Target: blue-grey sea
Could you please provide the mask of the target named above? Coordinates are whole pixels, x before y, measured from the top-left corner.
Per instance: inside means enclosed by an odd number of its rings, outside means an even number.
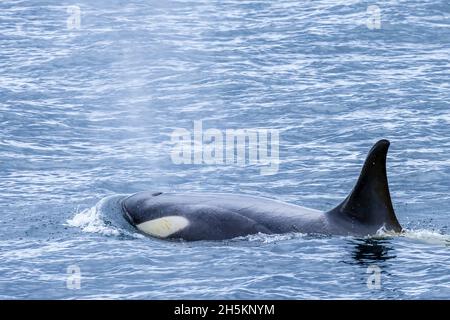
[[[0,299],[401,299],[450,299],[450,5],[447,0],[335,1],[201,0],[197,1],[115,0],[0,0]],[[383,137],[391,141],[387,167],[394,208],[406,232],[402,236],[385,234],[367,238],[314,236],[301,234],[271,235],[260,234],[226,241],[179,242],[146,238],[125,225],[109,206],[111,199],[140,191],[227,192],[263,196],[321,210],[331,209],[347,196],[356,180],[365,157],[372,144]],[[192,132],[194,121],[202,121],[203,127],[221,130],[259,128],[279,130],[279,171],[264,176],[257,164],[175,164],[171,156],[171,134],[179,127]]]

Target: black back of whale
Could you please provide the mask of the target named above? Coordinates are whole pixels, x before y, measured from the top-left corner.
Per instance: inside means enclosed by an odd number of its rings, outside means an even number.
[[[200,240],[222,240],[259,233],[273,234],[295,232],[331,235],[374,235],[381,227],[399,233],[402,229],[395,215],[390,196],[386,171],[386,158],[390,142],[386,140],[380,140],[371,149],[363,166],[359,179],[348,197],[334,209],[324,212],[266,198],[243,195],[207,193],[203,194],[177,193],[163,193],[141,192],[133,195],[123,200],[122,205],[124,215],[131,224],[137,226],[148,221],[171,216],[182,217],[189,222],[187,226],[165,237],[170,239],[179,238],[189,241]]]

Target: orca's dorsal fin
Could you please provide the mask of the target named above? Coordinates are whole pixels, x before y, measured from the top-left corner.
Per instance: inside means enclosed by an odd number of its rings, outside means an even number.
[[[349,196],[339,205],[335,208],[328,212],[329,215],[342,216],[365,225],[374,227],[377,229],[384,226],[387,230],[392,230],[399,233],[402,229],[396,217],[391,200],[388,183],[386,169],[386,159],[388,150],[390,143],[388,140],[380,140],[371,149],[366,159],[357,182]]]

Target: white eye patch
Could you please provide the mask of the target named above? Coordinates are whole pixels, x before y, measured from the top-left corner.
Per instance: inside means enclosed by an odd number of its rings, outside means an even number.
[[[180,216],[169,216],[165,217],[147,221],[136,226],[140,231],[141,231],[152,236],[163,238],[165,238],[183,229],[189,225],[189,221],[185,218]]]

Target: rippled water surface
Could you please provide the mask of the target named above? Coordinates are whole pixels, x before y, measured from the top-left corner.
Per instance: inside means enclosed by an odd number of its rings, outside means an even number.
[[[153,299],[176,298],[296,298],[404,298],[450,298],[450,159],[450,7],[445,0],[407,1],[143,1],[0,1],[0,298],[138,298]],[[333,208],[350,192],[368,149],[380,137],[392,140],[387,167],[393,201],[399,220],[408,231],[403,237],[385,235],[375,238],[315,237],[301,234],[253,236],[221,242],[168,242],[142,237],[121,222],[107,206],[110,198],[145,190],[166,191],[231,192],[265,196],[322,210]],[[274,175],[261,175],[257,165],[175,165],[171,160],[170,135],[175,128],[192,129],[195,120],[202,120],[206,129],[272,128],[280,131],[280,170]],[[367,286],[371,270],[381,269],[380,289]],[[377,5],[381,15],[380,28],[368,17],[375,12],[371,5]],[[73,289],[74,277],[69,271],[81,271],[80,289]],[[74,5],[80,9],[80,24],[70,18],[77,10]]]

